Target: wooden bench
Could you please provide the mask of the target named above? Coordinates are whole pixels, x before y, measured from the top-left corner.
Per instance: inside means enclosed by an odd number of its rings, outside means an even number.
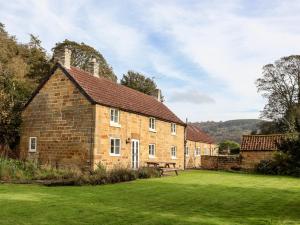
[[[173,172],[173,170],[178,177],[178,170],[175,168],[161,168],[161,176],[163,176],[165,172]]]
[[[147,167],[152,167],[157,168],[160,172],[160,176],[162,176],[165,174],[163,173],[170,172],[175,172],[175,173],[178,177],[178,169],[176,167],[176,163],[174,162],[158,162],[148,161],[147,163],[146,161]],[[170,167],[173,166],[173,168]]]

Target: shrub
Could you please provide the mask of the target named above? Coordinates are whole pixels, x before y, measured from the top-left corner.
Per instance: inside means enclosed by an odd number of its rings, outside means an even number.
[[[273,175],[277,174],[277,169],[275,165],[274,166],[274,161],[272,160],[262,160],[261,162],[256,165],[255,170],[257,173],[266,174],[273,174]]]
[[[137,179],[136,173],[132,170],[127,168],[117,167],[108,172],[108,182],[111,183],[116,183],[120,182],[129,181]]]
[[[160,171],[156,168],[144,167],[137,169],[137,176],[140,180],[141,179],[156,177],[160,177]]]
[[[108,171],[106,169],[102,164],[98,164],[96,169],[93,171],[80,171],[77,167],[60,169],[54,168],[48,165],[44,166],[40,166],[36,163],[31,161],[26,161],[24,162],[16,160],[0,158],[0,180],[7,181],[33,181],[38,182],[44,184],[48,186],[67,185],[83,185],[88,184],[95,185],[111,183],[115,183],[134,180],[138,178],[144,178],[157,177],[160,175],[158,170],[154,168],[141,168],[136,171],[126,168],[118,167]]]

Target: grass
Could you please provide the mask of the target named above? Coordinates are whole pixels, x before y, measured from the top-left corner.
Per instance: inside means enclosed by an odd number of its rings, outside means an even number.
[[[6,184],[0,185],[0,224],[22,224],[26,225],[33,224],[43,225],[48,224],[86,224],[90,225],[97,224],[219,224],[300,224],[300,179],[287,177],[240,174],[223,172],[205,171],[190,171],[181,173],[178,177],[168,177],[135,181],[110,185],[73,187],[47,187],[35,185],[10,185]]]

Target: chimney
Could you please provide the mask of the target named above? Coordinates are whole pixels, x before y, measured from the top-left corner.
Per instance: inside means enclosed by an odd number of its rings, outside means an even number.
[[[89,66],[88,71],[94,76],[99,78],[99,63],[96,58],[93,58],[90,63]]]
[[[156,98],[159,102],[162,102],[162,98],[161,91],[160,89],[155,89],[155,90],[152,94],[152,96]]]
[[[69,48],[65,47],[64,49],[60,50],[54,51],[54,56],[53,56],[55,60],[56,60],[64,66],[65,68],[70,69],[71,63],[71,56],[72,52]]]

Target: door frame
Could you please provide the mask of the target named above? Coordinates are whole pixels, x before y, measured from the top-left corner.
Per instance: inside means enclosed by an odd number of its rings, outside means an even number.
[[[134,169],[138,169],[140,164],[140,141],[137,139],[131,139],[131,144],[130,148],[131,154],[131,168]],[[138,147],[139,148],[134,150],[136,151],[137,149],[137,156],[136,158],[135,156],[135,163],[134,165],[133,163],[133,150],[132,146],[134,142],[135,143],[137,142],[138,143]],[[135,168],[135,166],[137,163],[137,168]],[[136,148],[136,145],[134,145],[134,148]],[[133,168],[133,164],[134,166]],[[136,159],[137,158],[137,160]]]

